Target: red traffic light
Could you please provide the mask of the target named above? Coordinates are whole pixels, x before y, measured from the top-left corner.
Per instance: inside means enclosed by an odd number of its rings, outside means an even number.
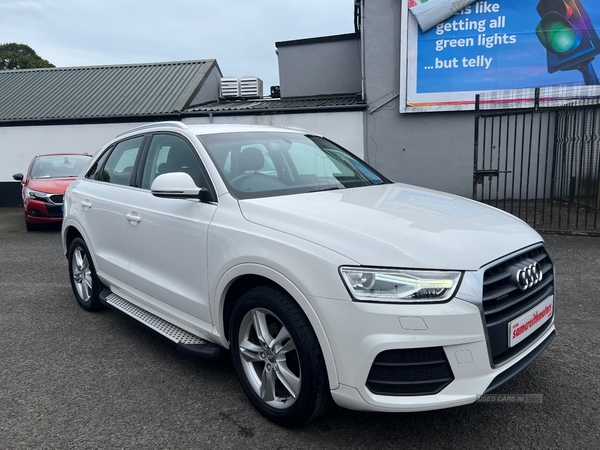
[[[543,17],[550,12],[555,12],[567,18],[573,14],[573,6],[567,3],[568,0],[541,0],[536,8],[536,9],[540,16]]]

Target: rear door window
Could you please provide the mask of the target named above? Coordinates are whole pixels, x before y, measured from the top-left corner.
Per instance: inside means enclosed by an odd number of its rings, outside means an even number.
[[[86,178],[88,178],[109,183],[123,185],[127,186],[131,185],[133,170],[145,136],[141,136],[135,138],[120,142],[111,150],[109,149],[92,167]]]

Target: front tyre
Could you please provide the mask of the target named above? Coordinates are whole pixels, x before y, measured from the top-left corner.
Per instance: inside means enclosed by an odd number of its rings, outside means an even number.
[[[70,279],[74,295],[81,307],[87,311],[96,311],[102,307],[99,297],[100,293],[104,287],[96,274],[95,269],[85,242],[80,238],[75,238],[70,245],[68,253],[68,259]]]
[[[32,223],[27,220],[27,218],[25,218],[25,223],[27,232],[36,231],[40,229],[39,225],[35,224]]]
[[[230,324],[231,357],[243,389],[258,411],[272,421],[283,426],[297,426],[312,420],[326,411],[331,403],[325,364],[318,340],[307,318],[295,301],[282,291],[266,286],[251,289],[240,298],[233,309]]]

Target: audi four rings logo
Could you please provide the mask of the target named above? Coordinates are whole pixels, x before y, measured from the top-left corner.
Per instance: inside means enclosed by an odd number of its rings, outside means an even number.
[[[521,268],[516,272],[515,277],[516,283],[520,290],[524,291],[536,285],[542,280],[543,276],[543,272],[538,262],[535,262]]]

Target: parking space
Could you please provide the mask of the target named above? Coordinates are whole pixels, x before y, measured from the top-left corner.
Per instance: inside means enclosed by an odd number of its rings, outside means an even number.
[[[407,448],[598,448],[600,444],[600,246],[600,238],[547,235],[546,244],[557,270],[557,336],[545,353],[520,375],[496,391],[496,400],[452,409],[412,414],[379,414],[355,412],[336,408],[329,414],[303,428],[287,430],[264,420],[247,400],[237,382],[228,355],[216,362],[200,362],[181,354],[163,340],[110,309],[95,313],[83,312],[72,295],[58,228],[27,233],[21,209],[5,208],[0,212],[0,448],[268,448],[272,449]]]

